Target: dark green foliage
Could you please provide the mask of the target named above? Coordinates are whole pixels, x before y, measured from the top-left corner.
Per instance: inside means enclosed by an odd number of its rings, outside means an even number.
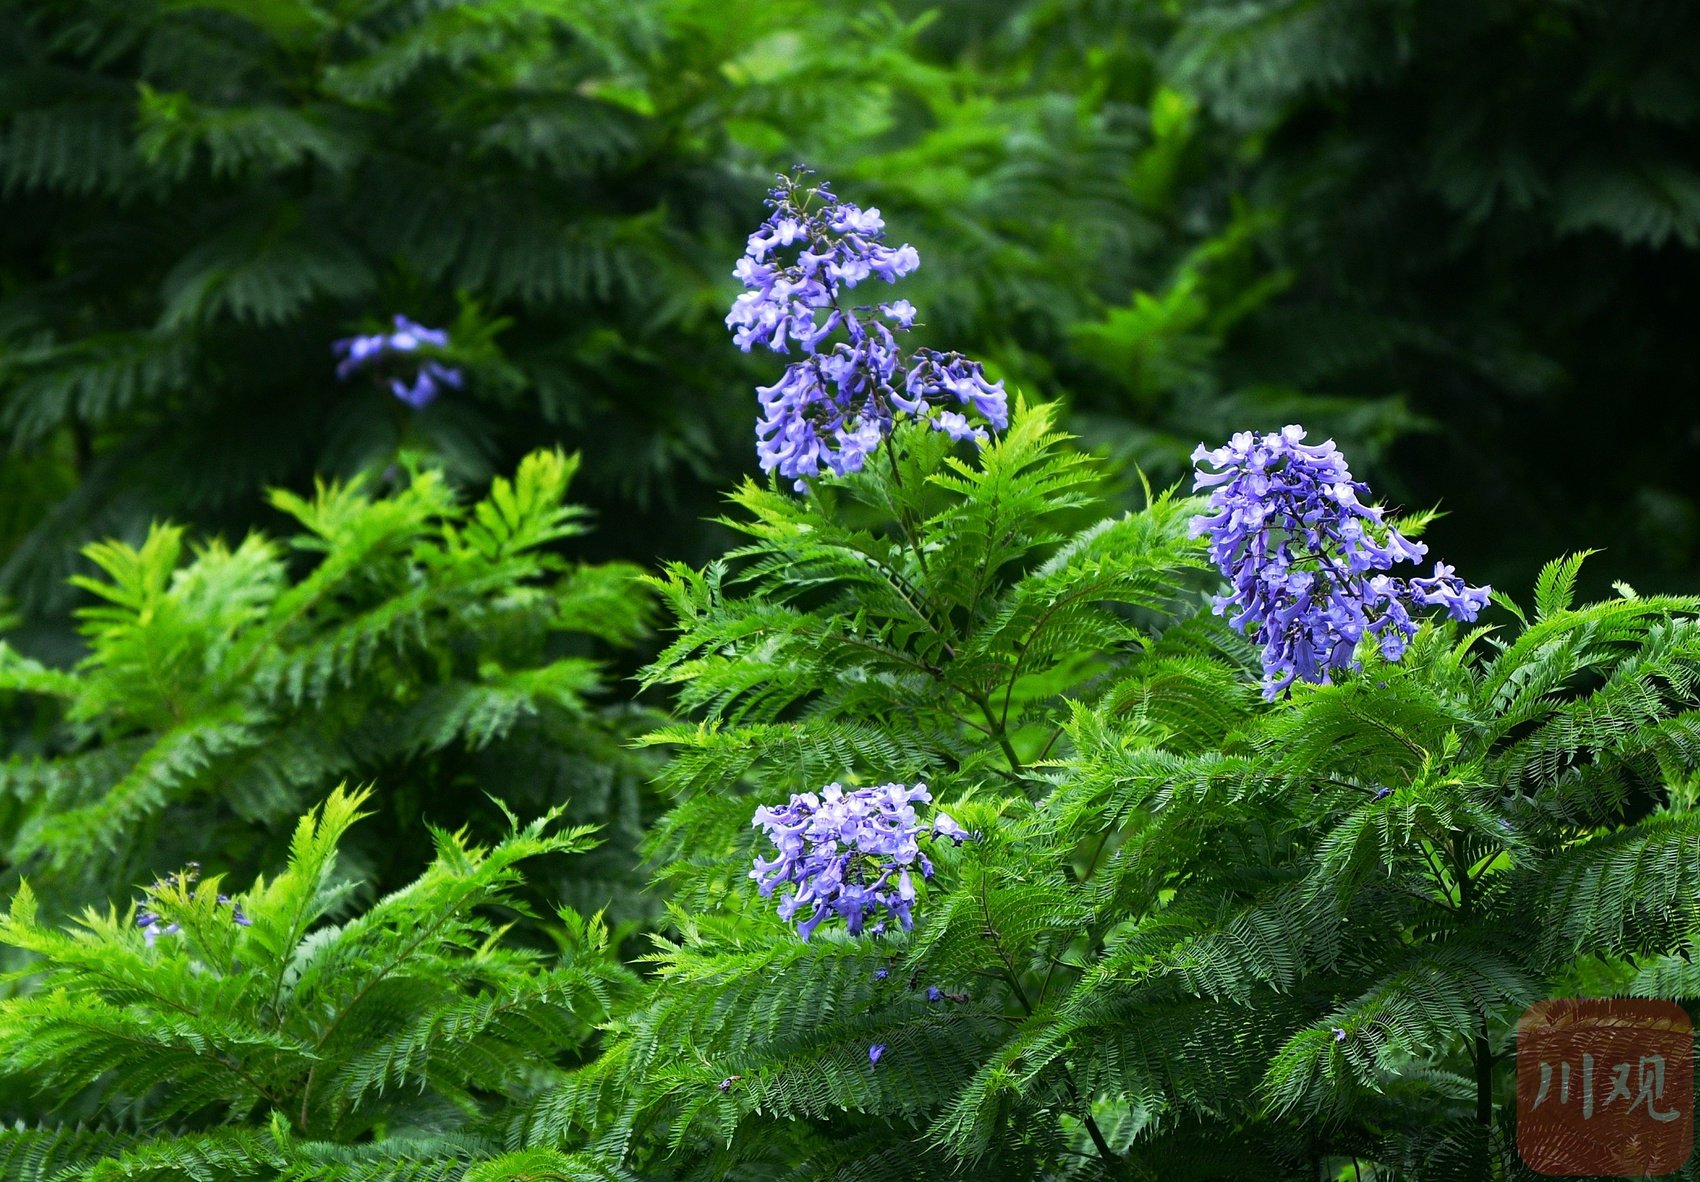
[[[138,908],[87,910],[69,931],[38,922],[34,892],[23,886],[0,922],[0,942],[33,953],[31,992],[0,1002],[0,1060],[15,1101],[39,1114],[0,1134],[0,1177],[21,1182],[61,1179],[235,1182],[242,1179],[315,1180],[568,1178],[611,1182],[624,1172],[590,1156],[539,1150],[506,1153],[490,1117],[548,1082],[568,1058],[582,1054],[631,980],[612,956],[601,920],[560,910],[561,953],[553,958],[505,947],[498,915],[525,914],[519,863],[590,848],[590,827],[551,830],[556,815],[519,827],[490,848],[471,843],[465,832],[432,831],[437,855],[422,877],[353,915],[346,903],[356,883],[337,873],[338,846],[368,794],[338,791],[296,826],[285,871],[233,897],[252,922],[240,927],[217,898],[219,878],[165,880],[148,893],[146,908],[181,928],[146,940],[134,921]],[[26,1088],[56,1100],[55,1111],[26,1098]]]
[[[1494,582],[1524,582],[1547,554],[1580,544],[1611,545],[1616,578],[1690,587],[1700,552],[1700,508],[1680,474],[1698,429],[1685,350],[1700,245],[1700,12],[1684,2],[1593,0],[1534,5],[1505,0],[1204,0],[1179,6],[1167,56],[1173,84],[1197,96],[1207,117],[1255,144],[1256,160],[1241,182],[1251,202],[1282,215],[1269,247],[1294,280],[1287,292],[1239,325],[1226,348],[1231,371],[1344,394],[1406,393],[1414,410],[1446,429],[1398,458],[1399,494],[1418,504],[1483,500],[1498,508],[1446,526],[1444,550]],[[1509,553],[1503,524],[1517,522]]]
[[[1483,577],[1522,583],[1553,549],[1609,541],[1632,582],[1688,577],[1700,514],[1676,478],[1692,427],[1681,339],[1692,303],[1700,30],[1686,5],[1575,0],[1557,6],[1420,0],[1167,3],[1163,0],[903,3],[895,15],[848,4],[598,4],[279,0],[253,5],[78,0],[44,7],[13,0],[0,48],[9,81],[0,98],[0,427],[9,445],[4,583],[35,619],[54,605],[69,558],[62,538],[140,537],[150,515],[239,530],[254,521],[256,487],[354,471],[409,432],[481,478],[544,441],[589,448],[587,501],[619,521],[597,546],[644,561],[712,552],[694,527],[721,482],[749,463],[748,392],[759,373],[725,347],[726,275],[770,171],[807,159],[922,248],[913,290],[929,343],[975,352],[1013,383],[1069,400],[1075,430],[1170,481],[1197,440],[1296,420],[1340,438],[1368,475],[1410,506],[1488,495],[1523,522],[1509,554],[1498,525],[1446,523],[1439,543]],[[333,381],[327,344],[396,310],[456,328],[470,390],[416,417],[403,416],[378,387]]]
[[[255,5],[78,0],[45,8],[13,0],[0,48],[9,81],[0,105],[0,437],[35,469],[16,482],[24,519],[0,526],[4,584],[40,624],[51,622],[70,557],[63,539],[140,538],[151,516],[240,532],[256,519],[255,489],[381,464],[399,437],[441,453],[456,476],[481,480],[549,440],[587,452],[587,501],[619,522],[596,545],[639,560],[712,553],[695,528],[724,480],[750,464],[750,387],[769,376],[729,350],[721,320],[734,289],[727,275],[771,172],[806,158],[919,246],[925,263],[913,286],[928,344],[970,350],[1016,383],[1077,396],[1089,437],[1172,474],[1194,442],[1250,420],[1301,418],[1368,450],[1417,425],[1396,399],[1312,399],[1303,384],[1225,371],[1228,332],[1291,280],[1258,251],[1271,219],[1255,209],[1224,217],[1213,162],[1232,145],[1200,125],[1196,101],[1161,78],[1162,16],[1038,5],[991,45],[949,44],[923,14],[910,22],[857,5],[575,4],[522,0],[463,5],[395,0],[271,0]],[[411,416],[374,383],[334,381],[329,343],[395,312],[452,328],[469,389]],[[1056,48],[1111,36],[1083,66]]]
[[[1299,421],[1340,438],[1368,468],[1393,441],[1426,424],[1407,408],[1403,390],[1334,387],[1322,397],[1316,379],[1246,350],[1239,329],[1295,283],[1295,272],[1272,246],[1280,233],[1280,212],[1239,192],[1240,161],[1256,148],[1203,116],[1196,93],[1174,77],[1166,59],[1180,16],[1155,0],[1066,0],[1019,4],[956,1],[905,7],[937,16],[920,30],[917,54],[929,68],[894,62],[884,80],[896,97],[876,140],[803,139],[807,156],[849,191],[878,203],[895,231],[918,244],[923,261],[910,286],[930,342],[984,356],[1013,386],[1067,400],[1070,426],[1090,444],[1167,482],[1179,476],[1194,445],[1246,427]]]
[[[548,880],[551,890],[588,910],[614,902],[623,920],[640,910],[630,867],[644,812],[639,769],[621,745],[640,720],[629,707],[601,705],[601,657],[641,635],[646,602],[633,567],[568,563],[553,547],[581,532],[581,511],[561,502],[577,461],[540,451],[475,503],[461,502],[435,470],[410,468],[386,495],[374,498],[357,485],[324,485],[309,499],[278,491],[272,500],[301,530],[285,542],[254,533],[233,547],[214,541],[189,550],[182,527],[157,525],[140,548],[101,542],[88,550],[102,576],[78,580],[98,603],[78,613],[89,656],[72,671],[53,670],[0,645],[0,689],[42,701],[32,741],[0,767],[4,854],[54,906],[101,896],[181,863],[218,856],[229,867],[258,867],[278,852],[289,818],[340,779],[382,782],[383,835],[357,853],[374,881],[387,888],[421,856],[418,819],[500,819],[484,793],[498,793],[528,809],[572,799],[572,818],[609,824],[611,845],[574,863],[582,879]]]
[[[1179,476],[1195,442],[1296,421],[1337,438],[1376,486],[1409,508],[1484,498],[1518,524],[1509,539],[1498,515],[1453,516],[1436,534],[1440,549],[1485,580],[1521,586],[1551,553],[1582,544],[1612,546],[1615,574],[1639,585],[1691,585],[1700,555],[1700,510],[1682,478],[1699,427],[1686,352],[1700,245],[1700,16],[1681,0],[1569,0],[1549,5],[1500,0],[944,0],[923,44],[942,60],[974,62],[981,85],[1006,101],[995,123],[971,105],[930,105],[897,150],[857,148],[849,165],[909,222],[938,220],[952,257],[969,259],[923,307],[958,346],[984,339],[1011,374],[1071,400],[1071,425],[1094,444],[1119,449],[1164,483]]]
[[[5,582],[35,612],[53,603],[73,544],[97,536],[139,537],[150,517],[169,516],[238,532],[256,519],[263,484],[304,487],[314,474],[346,476],[388,456],[399,437],[431,446],[458,476],[482,481],[545,441],[589,441],[592,498],[645,528],[616,544],[647,561],[660,546],[687,551],[696,513],[673,511],[708,494],[696,481],[725,473],[729,439],[746,439],[744,382],[720,324],[733,244],[761,186],[710,157],[719,117],[741,96],[725,72],[763,22],[730,22],[701,0],[645,5],[499,0],[472,5],[422,0],[259,0],[255,3],[89,0],[47,5],[10,0],[0,17],[0,433],[11,455],[52,456],[51,479],[28,482],[29,523],[7,526]],[[468,390],[412,417],[374,382],[336,382],[330,343],[395,312],[454,330],[453,358],[468,370]],[[744,115],[753,129],[787,116],[758,101]]]

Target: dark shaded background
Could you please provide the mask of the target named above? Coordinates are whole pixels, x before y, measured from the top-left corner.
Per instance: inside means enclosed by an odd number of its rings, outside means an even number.
[[[1296,420],[1335,436],[1387,501],[1450,511],[1429,533],[1436,554],[1515,593],[1557,552],[1606,546],[1611,574],[1644,589],[1693,590],[1700,525],[1688,471],[1700,434],[1688,345],[1700,283],[1700,11],[1676,0],[1273,0],[784,5],[535,3],[68,0],[0,4],[0,583],[22,621],[15,644],[70,660],[65,577],[88,538],[139,535],[153,517],[235,534],[267,519],[259,489],[383,464],[399,441],[432,448],[458,477],[477,483],[543,443],[585,451],[579,494],[600,511],[593,556],[700,558],[718,549],[719,489],[753,466],[751,386],[777,373],[776,358],[739,356],[719,322],[736,286],[728,274],[772,171],[806,159],[920,248],[924,267],[907,286],[933,342],[980,356],[1029,397],[1067,400],[1076,432],[1162,483],[1181,478],[1194,443]],[[328,343],[395,312],[453,328],[470,388],[415,417],[374,386],[334,380]]]

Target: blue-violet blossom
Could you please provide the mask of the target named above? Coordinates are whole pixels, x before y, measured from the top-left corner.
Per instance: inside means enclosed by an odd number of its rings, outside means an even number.
[[[1436,563],[1432,577],[1397,578],[1384,573],[1399,563],[1421,561],[1427,547],[1402,536],[1367,499],[1369,487],[1353,479],[1333,441],[1306,445],[1304,428],[1291,424],[1275,434],[1237,433],[1224,448],[1194,450],[1195,489],[1210,489],[1207,513],[1192,519],[1191,533],[1208,537],[1210,556],[1232,587],[1213,601],[1217,614],[1231,614],[1230,625],[1263,646],[1264,695],[1271,700],[1297,680],[1326,684],[1332,671],[1357,666],[1353,653],[1362,637],[1373,636],[1387,660],[1397,661],[1418,629],[1410,608],[1444,607],[1453,618],[1470,622],[1489,601],[1490,587],[1469,587],[1444,563]]]
[[[415,409],[420,409],[436,399],[443,387],[460,388],[463,384],[462,372],[430,357],[403,369],[411,371],[411,382],[402,374],[393,373],[392,358],[412,358],[421,348],[446,349],[450,343],[446,330],[427,328],[398,313],[394,318],[395,331],[389,333],[355,336],[333,342],[333,352],[341,358],[336,371],[339,379],[346,380],[361,370],[372,370],[396,398]]]
[[[725,320],[739,348],[747,352],[759,345],[784,355],[795,347],[801,355],[773,385],[756,388],[762,411],[756,430],[758,455],[763,471],[776,471],[801,492],[822,467],[840,475],[861,470],[867,457],[891,431],[900,412],[958,439],[988,440],[986,430],[949,406],[972,409],[995,430],[1008,426],[1007,402],[1001,382],[988,382],[980,364],[955,353],[919,348],[906,357],[896,336],[913,328],[917,312],[908,299],[853,305],[848,294],[871,276],[892,284],[920,266],[914,246],[886,246],[881,211],[839,200],[825,183],[805,188],[801,169],[794,177],[781,176],[767,199],[772,214],[748,240],[747,249],[732,273],[746,285]]]
[[[779,902],[778,915],[789,921],[807,906],[813,909],[796,923],[804,941],[830,915],[842,916],[851,935],[860,935],[869,916],[882,907],[906,931],[913,925],[912,907],[916,894],[913,871],[918,869],[922,880],[931,878],[935,868],[918,843],[922,836],[947,838],[958,845],[971,836],[944,813],[935,813],[930,827],[917,818],[914,803],[929,803],[933,797],[923,783],[911,787],[895,783],[846,791],[835,782],[817,792],[794,794],[786,806],[757,808],[751,826],[765,831],[778,849],[774,858],[756,858],[750,877],[758,882],[762,897],[770,897],[784,884],[796,887]],[[883,932],[883,918],[869,930]]]
[[[174,935],[181,931],[181,925],[175,922],[165,923],[159,912],[155,910],[154,896],[174,886],[185,887],[199,879],[199,862],[188,862],[184,869],[167,878],[157,879],[147,890],[148,900],[138,906],[134,922],[142,931],[146,946],[153,947],[160,936]],[[232,923],[241,926],[252,926],[252,921],[244,912],[240,903],[221,893],[216,896],[217,905],[232,907]]]

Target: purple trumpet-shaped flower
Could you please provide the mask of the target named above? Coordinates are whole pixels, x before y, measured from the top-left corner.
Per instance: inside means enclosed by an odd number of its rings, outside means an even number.
[[[463,378],[459,370],[447,367],[434,360],[428,360],[421,367],[411,384],[405,382],[400,378],[392,378],[389,384],[391,391],[396,398],[415,409],[420,409],[434,401],[443,387],[462,388]]]
[[[191,861],[185,868],[173,875],[156,880],[146,891],[147,899],[138,905],[134,920],[135,926],[141,929],[146,946],[153,947],[159,937],[178,934],[181,930],[180,924],[173,922],[167,923],[159,912],[155,901],[160,893],[174,887],[186,887],[199,879],[200,864]],[[216,896],[217,905],[231,907],[231,919],[234,924],[245,927],[252,926],[252,919],[245,914],[240,903],[221,893]]]
[[[822,922],[834,915],[844,919],[850,935],[882,933],[887,916],[905,930],[912,928],[917,872],[923,881],[932,878],[934,865],[920,847],[920,838],[943,834],[960,844],[968,835],[945,814],[935,813],[931,829],[917,817],[914,804],[931,802],[931,794],[923,783],[911,787],[894,783],[848,791],[836,782],[815,793],[794,794],[785,806],[757,808],[751,826],[764,830],[778,851],[772,858],[756,858],[750,876],[758,882],[761,895],[771,898],[782,885],[795,888],[778,902],[778,915],[789,921],[795,919],[799,933],[805,941]],[[870,927],[867,920],[883,910]]]
[[[355,336],[333,342],[333,351],[340,359],[336,371],[339,379],[346,380],[362,371],[371,371],[397,399],[417,410],[436,400],[444,387],[460,389],[464,384],[461,371],[428,357],[421,361],[413,356],[422,348],[445,349],[450,345],[446,330],[427,328],[398,313],[394,318],[394,332]]]
[[[141,928],[146,946],[150,948],[154,946],[158,937],[177,934],[181,929],[177,923],[163,924],[160,916],[155,912],[148,910],[138,910],[135,920],[136,926]]]
[[[774,385],[756,388],[762,411],[756,431],[761,468],[789,479],[799,492],[823,469],[841,475],[858,471],[903,413],[959,440],[987,441],[989,435],[950,404],[973,410],[996,430],[1008,425],[1007,401],[1001,383],[988,382],[980,365],[958,354],[919,350],[906,359],[896,335],[912,329],[918,312],[908,300],[852,305],[849,292],[874,277],[892,284],[920,266],[913,246],[887,246],[880,212],[839,200],[826,183],[804,188],[802,173],[780,179],[767,200],[772,213],[749,241],[733,273],[746,286],[725,319],[738,347],[747,352],[758,346],[783,354],[801,353]]]
[[[949,838],[955,845],[959,846],[965,841],[974,839],[972,835],[945,813],[937,813],[934,817],[931,831],[933,835]]]
[[[869,1049],[869,1057],[870,1065],[877,1065],[887,1048],[887,1044],[880,1043],[871,1045]]]
[[[1472,621],[1489,600],[1490,588],[1466,586],[1445,563],[1437,563],[1432,578],[1399,578],[1384,573],[1400,563],[1421,561],[1427,547],[1402,536],[1367,499],[1369,487],[1355,480],[1332,440],[1313,446],[1300,426],[1287,426],[1277,434],[1237,433],[1224,448],[1195,450],[1195,489],[1209,489],[1208,512],[1192,519],[1192,533],[1208,538],[1210,556],[1231,586],[1228,594],[1216,596],[1213,607],[1236,629],[1263,646],[1264,693],[1270,700],[1299,680],[1325,684],[1333,671],[1358,665],[1354,654],[1361,639],[1372,638],[1386,660],[1399,661],[1418,628],[1410,609],[1442,605],[1454,619]]]

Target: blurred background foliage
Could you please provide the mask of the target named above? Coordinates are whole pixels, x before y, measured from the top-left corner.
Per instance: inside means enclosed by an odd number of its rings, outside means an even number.
[[[1294,420],[1337,435],[1376,486],[1409,507],[1483,501],[1496,509],[1435,527],[1437,550],[1478,577],[1517,585],[1561,548],[1608,544],[1615,572],[1668,589],[1692,583],[1700,519],[1685,473],[1700,433],[1684,339],[1700,289],[1699,12],[1679,0],[953,0],[885,5],[674,0],[3,0],[0,10],[0,425],[5,443],[0,584],[24,617],[19,643],[53,660],[76,653],[65,586],[82,541],[140,537],[154,518],[230,533],[271,524],[262,488],[362,470],[406,443],[429,447],[453,477],[481,482],[540,445],[582,449],[586,467],[576,492],[602,516],[591,557],[702,559],[722,541],[706,524],[730,478],[752,466],[750,387],[777,371],[728,348],[720,319],[735,286],[727,273],[772,171],[806,160],[922,250],[912,292],[933,341],[982,356],[1013,385],[1073,406],[1072,430],[1166,484],[1197,441]],[[334,380],[328,343],[397,312],[452,328],[470,389],[413,416],[375,386]]]

